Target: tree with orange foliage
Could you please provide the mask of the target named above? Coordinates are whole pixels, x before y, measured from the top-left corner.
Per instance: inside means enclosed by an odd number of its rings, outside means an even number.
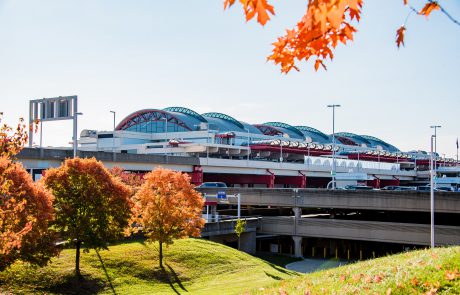
[[[131,188],[133,195],[134,195],[144,182],[143,174],[132,173],[130,172],[125,171],[122,167],[116,166],[109,170],[112,175],[120,178],[120,179],[123,183]]]
[[[26,125],[23,118],[20,118],[17,126],[15,130],[10,126],[6,124],[1,124],[3,117],[3,112],[0,112],[0,156],[11,158],[22,150],[25,144],[28,140],[28,135]],[[34,125],[30,126],[30,131],[33,132]],[[37,121],[35,124],[35,130],[37,127]]]
[[[0,157],[0,261],[0,271],[11,265],[14,261],[18,259],[42,266],[49,262],[50,258],[58,253],[58,249],[55,245],[56,236],[53,232],[49,230],[49,226],[53,219],[54,215],[52,203],[53,199],[51,194],[44,189],[40,184],[34,183],[31,177],[20,163],[13,163],[5,157]]]
[[[205,222],[201,217],[202,210],[204,203],[203,197],[196,191],[191,183],[188,175],[170,170],[159,168],[149,173],[145,177],[145,182],[137,193],[136,198],[139,202],[141,216],[140,221],[150,242],[159,242],[159,265],[163,269],[163,244],[169,245],[172,244],[174,239],[185,238],[191,236],[198,237]]]
[[[55,246],[55,235],[49,229],[49,225],[53,218],[52,195],[40,185],[33,182],[31,177],[21,164],[12,162],[12,158],[22,149],[28,138],[26,127],[21,118],[16,130],[4,123],[0,128],[0,272],[18,259],[39,265],[45,265],[51,257],[57,254],[58,250]],[[0,124],[2,119],[2,113],[0,113]]]
[[[112,176],[102,163],[93,158],[89,159],[74,158],[66,160],[60,167],[47,170],[42,180],[46,187],[51,190],[55,197],[54,205],[56,212],[55,226],[63,238],[75,244],[76,249],[75,272],[79,277],[80,250],[83,246],[85,252],[92,248],[97,249],[107,249],[108,243],[122,237],[131,215],[130,189],[117,178]]]
[[[125,230],[125,234],[128,236],[134,233],[138,233],[141,229],[141,228],[138,222],[140,214],[139,203],[136,198],[136,194],[139,189],[144,182],[144,174],[133,173],[125,171],[122,167],[116,166],[109,170],[112,175],[119,178],[121,181],[131,189],[131,201],[133,205],[132,210],[133,213],[129,222],[128,226]]]
[[[363,0],[308,0],[306,13],[292,30],[286,30],[286,35],[279,37],[277,41],[273,43],[274,49],[267,59],[281,66],[282,73],[287,73],[294,69],[300,71],[295,62],[307,61],[311,58],[315,58],[314,65],[316,71],[320,66],[326,69],[324,62],[327,58],[334,59],[333,51],[339,43],[345,44],[353,39],[353,35],[357,31],[352,22],[359,22]],[[270,19],[270,15],[275,15],[274,7],[265,0],[239,0],[246,16],[246,22],[257,16],[257,22],[264,26]],[[433,0],[424,0],[424,5],[420,10],[409,5],[408,0],[403,0],[403,4],[409,7],[409,13],[405,23],[412,13],[428,17],[434,10],[439,10],[449,18],[455,24],[460,25],[438,2]],[[396,43],[398,47],[404,44],[404,34],[407,26],[404,24],[397,30]],[[224,9],[233,5],[237,0],[224,0]]]

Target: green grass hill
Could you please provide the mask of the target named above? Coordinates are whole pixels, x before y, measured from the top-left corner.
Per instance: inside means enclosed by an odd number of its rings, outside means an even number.
[[[279,282],[275,286],[255,288],[251,293],[256,294],[376,294],[454,294],[460,294],[460,247],[450,247],[448,248],[441,248],[413,251],[357,263],[329,270],[326,270]]]
[[[158,254],[155,244],[148,244],[141,241],[137,241],[111,246],[108,251],[82,253],[81,259],[81,270],[84,280],[76,280],[73,274],[75,257],[74,249],[66,249],[47,266],[43,268],[34,267],[18,262],[9,269],[0,273],[0,294],[8,293],[19,294],[175,294],[239,294],[251,289],[272,284],[280,280],[299,275],[298,274],[255,257],[236,250],[223,245],[200,239],[186,239],[177,241],[165,250],[164,271],[158,267]]]
[[[84,279],[78,280],[73,276],[74,260],[74,250],[70,249],[64,250],[59,257],[53,259],[51,264],[43,268],[34,267],[19,262],[0,274],[0,294],[172,294],[357,294],[460,294],[460,247],[441,248],[416,251],[361,262],[333,269],[306,275],[301,275],[265,261],[225,246],[201,239],[186,239],[177,241],[166,250],[164,271],[158,267],[157,251],[155,245],[137,241],[111,246],[108,251],[82,253],[81,269]],[[280,259],[285,260],[278,257],[271,257],[272,260]]]

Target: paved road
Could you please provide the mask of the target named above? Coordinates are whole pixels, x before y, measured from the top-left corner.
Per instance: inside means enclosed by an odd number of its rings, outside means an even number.
[[[292,270],[303,273],[310,273],[326,269],[333,268],[343,265],[347,264],[348,262],[349,261],[337,260],[315,259],[304,259],[304,260],[288,264],[286,267],[287,269]]]

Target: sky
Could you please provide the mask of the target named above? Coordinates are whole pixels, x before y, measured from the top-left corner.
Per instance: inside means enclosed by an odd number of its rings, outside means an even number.
[[[79,109],[83,114],[79,119],[79,129],[111,130],[114,121],[110,110],[116,111],[117,122],[139,109],[183,106],[201,113],[213,111],[227,114],[239,120],[255,124],[273,121],[314,127],[326,133],[332,133],[332,113],[327,104],[342,104],[336,111],[336,130],[376,136],[403,150],[430,150],[431,125],[440,125],[437,142],[438,152],[451,158],[456,156],[456,140],[460,133],[460,27],[437,11],[428,19],[412,14],[407,23],[405,47],[398,50],[395,44],[395,32],[404,21],[409,11],[402,0],[386,1],[366,0],[354,42],[336,48],[334,61],[326,63],[328,70],[315,72],[311,63],[300,63],[301,71],[282,74],[276,65],[266,62],[272,43],[298,20],[305,13],[307,0],[269,1],[275,5],[276,16],[264,27],[252,22],[246,23],[241,7],[236,4],[229,10],[223,11],[223,1],[81,0],[0,0],[0,107],[6,123],[15,124],[20,116],[28,119],[28,101],[32,99],[71,95],[78,95]],[[43,141],[45,146],[66,146],[72,140],[72,121],[44,122]],[[460,19],[460,1],[439,1],[455,18]]]

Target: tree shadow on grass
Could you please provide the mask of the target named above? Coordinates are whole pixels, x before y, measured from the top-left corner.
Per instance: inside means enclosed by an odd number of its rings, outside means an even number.
[[[62,278],[62,281],[55,285],[42,291],[50,292],[56,294],[68,294],[72,295],[81,294],[96,294],[100,292],[105,286],[104,282],[99,279],[95,279],[85,275],[77,276],[74,273],[70,273]]]
[[[99,251],[95,250],[96,253],[101,264],[103,270],[106,276],[107,280],[109,284],[109,286],[113,294],[115,295],[117,294],[113,286],[112,281],[108,273],[103,260],[99,253]]]
[[[168,276],[170,280],[169,281],[170,286],[174,289],[173,283],[175,283],[183,290],[187,292],[188,292],[186,288],[183,285],[181,281],[174,270],[173,269],[168,263],[165,263],[167,267],[169,270],[169,276]]]
[[[171,288],[173,292],[177,294],[182,294],[179,292],[188,292],[188,291],[183,284],[183,282],[189,279],[185,277],[180,277],[169,264],[165,263],[167,268],[163,267],[141,268],[138,266],[136,273],[132,274],[133,276],[151,283],[157,282],[162,283],[167,283]]]
[[[271,274],[265,271],[264,271],[267,276],[272,278],[276,280],[282,280],[282,278],[278,276]]]

